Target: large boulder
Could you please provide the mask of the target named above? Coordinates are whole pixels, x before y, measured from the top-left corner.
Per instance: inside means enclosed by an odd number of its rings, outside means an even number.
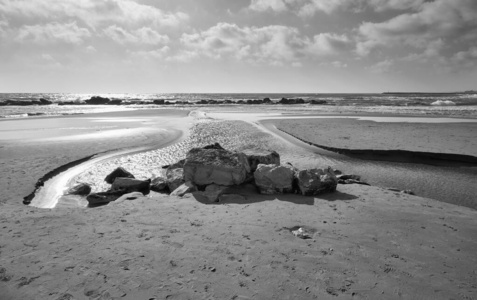
[[[270,164],[280,165],[280,158],[279,154],[275,151],[265,151],[249,150],[245,150],[243,153],[246,155],[248,162],[250,166],[251,172],[254,172],[257,168],[259,164],[271,165]]]
[[[112,184],[115,180],[117,177],[134,178],[135,178],[134,175],[129,172],[123,168],[121,167],[119,167],[113,171],[108,175],[105,177],[104,181],[105,181],[110,184]]]
[[[326,169],[310,169],[297,171],[295,174],[297,181],[298,188],[301,194],[305,196],[311,196],[320,194],[328,192],[335,192],[338,182],[338,180],[331,168]]]
[[[132,178],[117,177],[113,183],[111,187],[112,192],[113,191],[122,191],[124,194],[134,192],[140,192],[145,195],[149,194],[150,192],[150,188],[151,180],[140,180]]]
[[[242,153],[232,152],[221,149],[210,149],[194,148],[188,152],[184,165],[184,181],[190,181],[197,185],[204,185],[215,184],[227,186],[234,185],[238,185],[244,182],[250,169],[246,156]]]
[[[185,183],[184,178],[184,173],[183,168],[176,168],[172,169],[173,168],[166,170],[166,180],[169,191],[173,191],[177,189],[180,186]]]
[[[259,164],[255,172],[254,173],[255,183],[259,190],[261,194],[276,194],[289,193],[293,191],[294,169],[291,165],[277,165],[273,164],[267,165],[263,164]]]
[[[69,188],[65,194],[74,195],[87,195],[91,193],[91,187],[89,184],[83,183],[81,183],[77,185],[70,188],[70,190]]]

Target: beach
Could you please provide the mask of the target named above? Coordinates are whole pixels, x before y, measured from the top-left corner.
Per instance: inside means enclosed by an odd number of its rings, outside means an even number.
[[[6,299],[185,299],[189,298],[242,299],[428,298],[471,298],[477,295],[477,275],[474,270],[477,260],[474,254],[477,219],[475,209],[388,190],[383,186],[339,185],[337,192],[313,197],[294,195],[261,195],[249,186],[236,191],[245,200],[204,204],[190,195],[179,198],[156,193],[130,201],[117,201],[99,208],[62,205],[48,209],[22,205],[22,198],[32,192],[39,177],[67,163],[99,153],[110,157],[83,167],[68,183],[88,182],[97,192],[108,187],[101,179],[117,166],[122,166],[144,180],[158,175],[162,166],[183,158],[190,148],[218,142],[228,150],[271,149],[280,153],[282,163],[289,162],[298,167],[350,166],[332,156],[311,156],[317,148],[296,139],[293,135],[314,144],[361,149],[393,149],[475,155],[475,123],[440,124],[431,127],[425,123],[380,123],[332,117],[327,119],[292,119],[277,108],[278,116],[272,120],[267,116],[251,117],[251,111],[259,115],[261,108],[242,109],[146,110],[36,119],[29,125],[30,120],[3,120],[1,158],[3,176],[1,187],[4,195],[1,200],[0,289]],[[313,233],[312,239],[302,240],[292,235],[290,229],[297,226],[309,228]],[[373,132],[373,136],[366,140],[365,132]],[[363,131],[364,126],[374,126],[371,130]],[[277,131],[270,130],[266,124],[276,127]],[[424,135],[428,140],[421,144]]]

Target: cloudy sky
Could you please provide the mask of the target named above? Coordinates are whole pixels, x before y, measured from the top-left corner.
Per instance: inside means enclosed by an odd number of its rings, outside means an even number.
[[[477,0],[177,0],[0,0],[0,92],[76,92],[80,93],[213,92],[365,92],[400,91],[451,91],[477,89]]]

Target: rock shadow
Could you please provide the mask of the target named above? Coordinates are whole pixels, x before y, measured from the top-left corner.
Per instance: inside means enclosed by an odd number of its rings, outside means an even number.
[[[315,205],[316,200],[324,200],[332,202],[335,201],[345,201],[358,199],[358,197],[356,196],[338,191],[331,193],[322,194],[317,196],[304,196],[300,194],[277,194],[269,195],[261,194],[257,192],[246,191],[244,192],[238,192],[234,194],[227,194],[230,195],[235,195],[239,197],[226,197],[220,198],[219,202],[210,202],[206,196],[195,193],[192,196],[197,202],[208,205],[237,204],[251,204],[268,201],[272,201],[276,200],[281,201],[288,202],[299,205]]]

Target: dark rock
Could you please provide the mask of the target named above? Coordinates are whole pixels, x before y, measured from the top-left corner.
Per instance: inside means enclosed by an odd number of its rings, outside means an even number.
[[[310,102],[308,103],[315,105],[320,105],[325,104],[328,102],[324,100],[310,100]]]
[[[194,148],[188,152],[184,166],[184,181],[190,181],[197,185],[203,185],[216,184],[228,186],[231,185],[238,185],[244,182],[247,174],[250,170],[246,156],[242,153],[232,152],[221,149],[210,149]]]
[[[280,165],[280,158],[279,154],[275,151],[263,151],[249,150],[245,150],[243,153],[245,154],[248,160],[250,166],[251,172],[254,172],[257,168],[259,164],[272,165],[270,164]]]
[[[151,181],[150,179],[146,180],[140,180],[132,178],[118,177],[114,180],[114,181],[111,187],[112,192],[113,191],[122,191],[123,193],[124,194],[134,192],[140,192],[145,195],[149,194]]]
[[[94,96],[89,99],[84,101],[88,104],[97,105],[107,104],[111,101],[110,100],[109,98],[105,98],[100,96]]]
[[[358,184],[370,186],[370,184],[368,184],[368,183],[357,180],[351,179],[345,179],[347,180],[342,179],[338,179],[338,183],[341,184]]]
[[[49,105],[53,103],[52,101],[42,98],[39,99],[39,100],[42,106],[43,105]]]
[[[114,99],[110,101],[106,104],[113,105],[119,105],[123,102],[122,101],[121,99]]]
[[[121,167],[119,167],[113,171],[108,175],[105,177],[104,181],[105,181],[110,184],[112,184],[115,180],[117,177],[134,178],[135,178],[134,175],[129,172],[123,168]]]
[[[214,149],[225,150],[220,144],[216,142],[216,143],[204,146],[204,147],[201,148],[203,149]]]
[[[327,192],[335,192],[338,182],[338,181],[331,168],[326,169],[313,169],[301,170],[295,173],[300,193],[305,196],[311,196],[321,194]]]
[[[238,99],[237,104],[245,104],[245,101],[243,100],[239,100]]]
[[[91,187],[89,184],[83,183],[81,183],[67,190],[66,194],[77,195],[87,195],[91,193]]]
[[[89,206],[96,206],[105,204],[109,204],[108,203],[116,200],[124,194],[126,194],[122,191],[105,191],[107,192],[102,192],[89,194],[86,198],[89,204]]]
[[[86,104],[81,102],[75,101],[65,101],[63,102],[59,102],[58,104],[59,106],[74,105],[81,105]]]
[[[268,98],[264,98],[263,101],[263,103],[268,104],[268,103],[272,103],[271,99],[267,97]]]
[[[18,106],[26,106],[37,105],[41,105],[41,102],[36,100],[13,100],[10,99],[5,101],[5,102],[7,105]]]
[[[165,101],[164,99],[157,99],[153,101],[154,104],[159,105],[164,105]]]
[[[150,189],[153,191],[157,192],[161,192],[165,191],[168,187],[166,178],[162,177],[157,177],[153,179],[152,178]]]
[[[288,165],[277,165],[273,164],[269,165],[259,164],[255,172],[254,173],[255,183],[259,190],[263,194],[275,194],[290,193],[293,191],[293,187],[294,173],[295,169]]]

